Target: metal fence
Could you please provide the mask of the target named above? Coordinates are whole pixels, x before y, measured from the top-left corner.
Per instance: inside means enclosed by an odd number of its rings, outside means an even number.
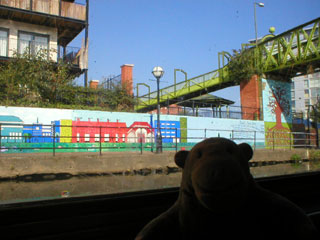
[[[144,152],[154,152],[156,148],[156,143],[157,129],[144,125],[129,127],[124,127],[119,123],[106,123],[92,122],[97,126],[81,125],[66,125],[52,124],[48,125],[40,124],[10,124],[0,123],[0,153],[53,153],[51,154],[70,152],[95,152],[101,155],[104,152],[117,152],[130,151],[143,153]],[[272,149],[317,148],[317,136],[315,133],[297,132],[275,131],[266,132],[260,131],[224,130],[219,129],[161,128],[162,144],[163,151],[177,151],[183,149],[189,150],[197,143],[207,138],[214,137],[222,137],[230,139],[237,143],[246,142],[251,145],[254,149]]]
[[[191,107],[186,107],[175,105],[169,105],[160,109],[162,115],[175,115],[186,116],[205,117],[220,118],[235,119],[256,120],[260,120],[260,112],[259,108],[244,107],[238,106],[234,106],[208,107],[201,108]],[[156,110],[152,111],[152,112],[156,113]]]

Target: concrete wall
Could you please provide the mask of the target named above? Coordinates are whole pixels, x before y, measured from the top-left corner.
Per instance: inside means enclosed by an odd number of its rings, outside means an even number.
[[[11,58],[17,50],[18,42],[18,31],[21,31],[33,33],[45,35],[49,35],[49,43],[50,57],[53,61],[57,61],[57,29],[55,28],[48,27],[44,26],[31,24],[20,22],[10,20],[6,20],[2,19],[0,22],[0,28],[8,29],[9,31],[9,50],[8,54]]]

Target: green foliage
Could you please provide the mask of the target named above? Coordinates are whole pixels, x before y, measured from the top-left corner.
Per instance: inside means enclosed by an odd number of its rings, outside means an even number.
[[[262,73],[261,69],[256,61],[255,54],[254,50],[249,49],[245,49],[243,50],[233,50],[233,54],[229,60],[228,67],[228,75],[231,80],[238,84],[243,81],[249,81],[252,75],[256,74],[260,75]]]
[[[55,103],[57,92],[61,89],[71,84],[71,83],[75,76],[71,74],[70,65],[64,62],[60,61],[56,63],[49,58],[47,50],[41,50],[36,53],[38,54],[30,54],[28,50],[23,54],[15,54],[15,56],[0,66],[0,84],[1,88],[0,93],[0,100],[8,105],[26,105],[30,106],[39,105],[44,102],[51,103]]]
[[[116,86],[111,89],[107,89],[101,88],[96,89],[86,88],[78,86],[69,86],[59,91],[57,98],[58,107],[67,108],[87,109],[119,111],[129,111],[133,109],[133,97],[127,94],[127,92],[120,86]]]
[[[320,150],[313,150],[309,151],[309,160],[314,161],[320,161]]]
[[[320,102],[318,99],[317,103],[312,106],[310,106],[310,119],[312,120],[311,123],[312,127],[314,128],[316,127],[316,123],[320,123]]]
[[[112,90],[108,89],[91,89],[73,85],[72,82],[75,77],[71,70],[71,65],[62,61],[55,62],[48,58],[47,51],[41,50],[36,55],[30,54],[28,50],[23,54],[17,54],[8,61],[0,65],[0,99],[1,105],[43,107],[66,108],[86,109],[127,111],[133,109],[133,97],[127,94],[126,90],[120,86],[113,86]]]
[[[293,154],[290,158],[291,161],[293,161],[292,165],[295,166],[300,166],[302,163],[302,157],[298,154]]]
[[[316,167],[319,168],[320,166],[320,150],[313,150],[309,151],[309,158],[311,165]]]

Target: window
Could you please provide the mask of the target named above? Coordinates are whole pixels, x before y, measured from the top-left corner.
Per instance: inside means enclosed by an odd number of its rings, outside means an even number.
[[[291,83],[291,90],[294,90],[295,88],[295,82],[293,80]]]
[[[54,162],[45,162],[46,166],[63,167],[63,173],[75,175],[89,173],[84,179],[66,179],[61,188],[57,188],[57,181],[41,181],[38,186],[43,186],[42,196],[33,188],[25,183],[15,189],[31,189],[28,195],[11,193],[24,199],[61,197],[59,191],[69,190],[71,196],[112,193],[179,186],[181,172],[175,170],[166,175],[168,169],[159,163],[170,156],[170,167],[175,167],[173,160],[175,151],[190,150],[197,142],[210,137],[224,137],[234,140],[238,143],[247,142],[257,151],[272,150],[271,155],[282,147],[286,150],[297,148],[303,152],[305,146],[315,148],[314,134],[308,142],[305,133],[293,137],[296,128],[302,131],[308,127],[293,125],[291,110],[303,114],[319,93],[314,81],[320,82],[320,75],[313,77],[306,73],[311,62],[316,73],[317,66],[314,58],[319,43],[306,40],[298,45],[290,41],[294,40],[291,30],[296,34],[306,33],[297,26],[313,26],[310,21],[319,17],[319,9],[313,8],[307,3],[288,4],[273,6],[266,4],[265,8],[257,8],[258,25],[261,48],[257,49],[255,43],[246,45],[254,35],[253,20],[249,13],[253,13],[253,4],[248,1],[210,1],[145,1],[149,4],[137,4],[132,1],[91,1],[88,52],[83,41],[85,22],[67,18],[67,12],[83,15],[82,6],[72,7],[77,2],[87,2],[83,0],[65,2],[61,17],[35,13],[36,9],[44,8],[48,2],[57,3],[61,1],[34,1],[33,13],[28,10],[28,15],[33,15],[28,24],[16,21],[15,28],[4,19],[0,8],[0,25],[8,29],[0,28],[0,56],[6,55],[14,49],[21,53],[27,50],[34,55],[42,49],[57,49],[61,59],[77,60],[77,66],[73,65],[69,70],[76,75],[64,88],[58,88],[59,81],[67,80],[71,74],[63,73],[66,78],[59,78],[48,71],[37,72],[34,79],[28,76],[29,85],[23,78],[10,80],[0,79],[16,98],[16,104],[30,105],[25,107],[5,107],[6,93],[1,86],[0,123],[11,121],[11,125],[1,131],[2,142],[0,147],[6,147],[11,155],[26,155],[40,158],[46,155]],[[262,71],[270,67],[254,84],[241,82],[242,75],[233,81],[227,68],[234,53],[231,49],[242,49],[246,52],[249,66],[258,64]],[[270,156],[266,154],[261,166],[252,168],[255,177],[309,171],[306,165],[295,168],[286,163],[264,167]],[[153,61],[163,65],[165,74],[160,80],[161,113],[160,118],[161,130],[157,131],[157,88],[149,66]],[[120,87],[125,76],[130,70],[134,73],[128,81],[134,81],[134,99],[124,94]],[[272,39],[264,36],[269,30],[264,28],[273,22],[270,13],[281,18],[275,22],[277,31]],[[100,80],[97,92],[83,86],[92,79]],[[110,19],[123,19],[113,23],[106,39],[103,24]],[[297,20],[286,11],[289,6],[302,13]],[[155,155],[161,134],[162,138],[163,155]],[[126,19],[131,19],[130,34],[118,30],[128,26]],[[15,14],[16,9],[11,8],[10,14],[26,18],[24,11]],[[133,175],[142,169],[151,169],[150,174]],[[22,131],[21,145],[13,143],[20,141],[21,136],[8,133]],[[52,134],[46,136],[47,124],[52,125]],[[212,9],[219,11],[228,21],[223,21],[221,15],[212,13]],[[60,155],[70,159],[65,164],[59,160]],[[109,163],[98,161],[101,153],[101,158],[109,158]],[[136,110],[136,103],[149,109]],[[20,123],[33,127],[18,129]],[[225,23],[235,22],[239,18],[242,22],[238,25]],[[28,101],[21,101],[20,95],[28,96]],[[15,80],[20,85],[20,89],[14,89]],[[56,57],[52,68],[59,69],[60,65],[55,63]],[[320,1],[312,1],[313,5],[320,6]],[[126,162],[121,160],[121,156],[128,156]],[[131,58],[136,66],[129,66]],[[100,172],[110,176],[97,176]],[[60,9],[51,6],[53,12]],[[90,71],[85,75],[87,65]],[[104,13],[108,6],[108,16]],[[294,76],[294,82],[288,80]],[[18,173],[17,167],[12,173]],[[31,2],[27,0],[14,2]],[[30,92],[25,94],[24,88]]]
[[[90,140],[90,134],[86,134],[84,135],[85,137],[85,142],[89,142]]]
[[[20,30],[18,40],[18,50],[19,54],[22,54],[28,51],[28,53],[34,55],[38,54],[41,50],[49,50],[49,36],[47,35],[39,35],[41,34],[22,32]],[[48,53],[47,51],[47,56],[49,56]]]
[[[295,91],[291,91],[291,99],[294,100],[295,100]]]
[[[0,57],[7,57],[8,55],[8,30],[0,28]]]
[[[95,134],[95,142],[99,142],[100,140],[100,135],[99,134]]]
[[[110,135],[108,134],[104,134],[104,140],[105,142],[109,142],[110,140]]]
[[[311,91],[311,97],[316,98],[320,96],[320,88],[312,88]]]

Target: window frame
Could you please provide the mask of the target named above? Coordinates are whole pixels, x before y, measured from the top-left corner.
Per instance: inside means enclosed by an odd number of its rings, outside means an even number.
[[[6,28],[0,27],[0,31],[8,32],[7,33],[7,41],[6,52],[5,56],[0,56],[1,57],[9,57],[9,39],[10,29]]]
[[[17,42],[17,51],[19,54],[23,54],[24,53],[20,53],[20,43],[21,39],[20,34],[28,34],[32,36],[32,38],[37,37],[35,36],[43,37],[47,38],[47,59],[49,59],[49,51],[50,35],[48,34],[42,34],[34,32],[25,31],[21,30],[18,30],[18,32],[17,37],[18,35]],[[31,55],[35,56],[34,50],[32,50],[31,53]],[[34,39],[30,40],[33,41],[34,41]],[[30,48],[29,51],[30,53]]]

